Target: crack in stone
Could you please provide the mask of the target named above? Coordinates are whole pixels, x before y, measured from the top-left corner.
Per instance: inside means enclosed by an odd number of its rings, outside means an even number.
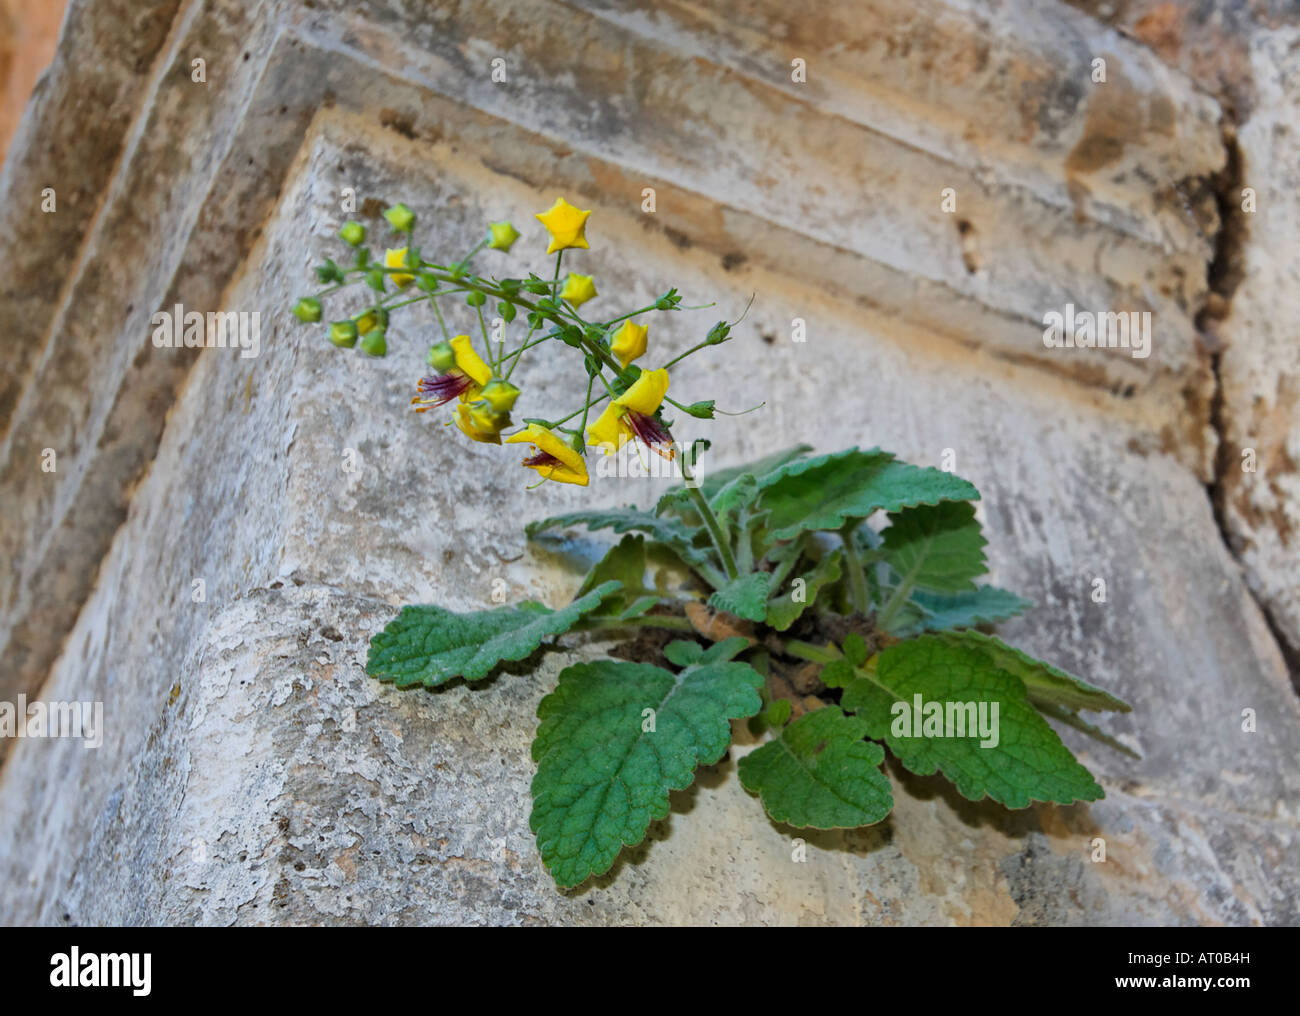
[[[1249,570],[1235,546],[1226,515],[1226,477],[1237,461],[1227,441],[1226,397],[1220,371],[1224,345],[1218,333],[1218,323],[1230,317],[1233,296],[1244,275],[1244,254],[1249,235],[1246,217],[1239,200],[1244,178],[1242,153],[1237,138],[1237,118],[1234,110],[1225,103],[1222,136],[1226,157],[1223,169],[1208,181],[1218,210],[1219,224],[1213,239],[1213,255],[1207,266],[1207,298],[1195,318],[1195,324],[1209,355],[1214,386],[1209,409],[1209,424],[1217,437],[1212,481],[1206,485],[1216,525],[1230,555],[1244,571]],[[1268,606],[1247,582],[1247,590],[1259,608],[1291,676],[1293,688],[1300,694],[1300,647],[1290,642]]]

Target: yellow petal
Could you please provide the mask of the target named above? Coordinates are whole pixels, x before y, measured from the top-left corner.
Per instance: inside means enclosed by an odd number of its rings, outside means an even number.
[[[561,250],[571,248],[590,249],[584,234],[586,220],[591,214],[590,210],[582,211],[561,198],[557,198],[555,204],[548,210],[535,216],[546,228],[552,237],[547,250],[548,254]]]
[[[622,447],[634,434],[623,421],[624,407],[616,403],[610,403],[597,420],[588,426],[588,445],[602,448],[607,455],[612,454]]]
[[[626,392],[615,400],[616,404],[621,405],[647,416],[653,415],[658,409],[663,401],[669,386],[669,377],[666,368],[650,371],[643,371],[638,378]]]
[[[458,335],[450,340],[455,355],[456,367],[471,378],[479,386],[483,386],[491,379],[492,373],[491,369],[479,356],[473,349],[471,340],[468,335]]]
[[[624,367],[645,353],[647,346],[648,326],[638,325],[628,319],[616,332],[613,337],[611,347],[613,353]]]
[[[581,455],[551,431],[536,424],[529,424],[525,429],[507,438],[506,443],[528,442],[536,446],[539,451],[544,452],[559,460],[559,465],[530,466],[546,479],[586,486],[589,482],[586,465]]]
[[[387,249],[384,258],[385,267],[392,268],[403,268],[408,249],[404,247],[400,249]],[[397,273],[390,276],[394,284],[400,289],[410,284],[414,279],[414,275],[402,273]]]
[[[595,297],[597,293],[591,277],[570,272],[560,294],[560,298],[567,301],[575,308]]]

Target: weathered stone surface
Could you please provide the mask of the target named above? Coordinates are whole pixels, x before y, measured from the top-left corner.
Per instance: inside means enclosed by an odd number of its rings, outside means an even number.
[[[1296,923],[1300,713],[1278,645],[1221,536],[1203,483],[1214,476],[1213,370],[1195,331],[1216,246],[1217,211],[1192,223],[1157,193],[1164,184],[1202,187],[1224,164],[1215,103],[1145,49],[1057,5],[1013,4],[990,21],[962,5],[877,5],[890,46],[862,51],[798,36],[773,3],[746,5],[738,29],[691,6],[576,5],[541,16],[537,38],[494,43],[515,5],[449,7],[422,24],[399,4],[190,6],[155,61],[139,114],[4,440],[2,546],[15,563],[3,591],[1,698],[40,686],[44,698],[104,700],[109,726],[97,752],[64,741],[19,741],[0,770],[0,919],[57,923]],[[1103,803],[1011,813],[961,800],[943,783],[891,770],[898,808],[872,830],[810,836],[807,864],[791,863],[791,830],[772,825],[734,777],[748,734],[608,876],[561,895],[540,866],[527,825],[534,709],[566,661],[601,649],[576,643],[470,688],[400,693],[363,675],[367,638],[407,600],[483,606],[500,578],[511,596],[563,603],[579,576],[522,538],[523,522],[586,501],[652,503],[662,481],[601,479],[590,489],[524,489],[514,452],[451,440],[436,419],[407,411],[431,322],[397,324],[383,362],[336,350],[283,312],[333,242],[343,186],[380,206],[401,197],[422,213],[425,248],[456,248],[489,217],[524,223],[559,190],[597,210],[590,232],[602,301],[636,307],[672,285],[719,307],[656,326],[658,348],[680,350],[756,296],[730,358],[707,354],[681,383],[684,400],[723,395],[727,409],[766,401],[763,412],[680,431],[710,435],[719,466],[803,439],[825,448],[878,443],[923,463],[953,449],[959,470],[979,486],[996,580],[1038,602],[1005,636],[1129,698],[1135,711],[1110,723],[1141,763],[1064,734],[1108,790]],[[1069,298],[1115,306],[1147,292],[1168,327],[1145,364],[1099,351],[1045,351],[1036,320]],[[1168,106],[1174,132],[1136,131],[1112,165],[1070,170],[1098,99],[1061,100],[1103,42],[1141,109]],[[152,348],[148,314],[171,304],[263,312],[260,355]],[[975,194],[981,268],[968,273],[954,225],[934,211],[945,179]],[[519,371],[537,412],[579,375],[528,363]],[[200,39],[213,54],[213,86],[196,93],[185,71]],[[792,92],[787,49],[809,47],[809,93]],[[868,29],[833,7],[834,38],[867,43]],[[490,85],[486,65],[499,46],[513,71],[510,88]],[[956,125],[949,107],[965,94],[987,133]],[[31,465],[48,444],[70,463],[51,477]],[[925,72],[943,54],[964,54],[971,67]],[[642,186],[658,188],[658,214],[639,213]],[[793,317],[807,321],[808,342],[788,341]],[[1257,734],[1240,731],[1244,708],[1260,717]],[[1096,577],[1107,580],[1107,603],[1089,598]],[[1106,839],[1107,862],[1091,861],[1094,838]]]

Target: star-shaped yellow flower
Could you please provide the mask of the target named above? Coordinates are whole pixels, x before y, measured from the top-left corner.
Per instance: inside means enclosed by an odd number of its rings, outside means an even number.
[[[560,293],[560,298],[567,301],[575,308],[579,306],[598,295],[591,277],[570,272]]]
[[[543,224],[551,235],[551,240],[547,250],[548,254],[570,248],[590,249],[584,234],[586,220],[592,214],[590,210],[583,211],[572,205],[563,198],[557,198],[555,204],[544,213],[537,213],[535,217]]]
[[[551,431],[537,424],[529,424],[525,429],[507,438],[506,443],[528,442],[536,447],[536,454],[524,460],[522,465],[534,469],[545,479],[585,486],[589,483],[587,468],[582,456]]]
[[[402,268],[409,248],[387,249],[384,258],[385,267],[392,268]],[[400,289],[410,284],[414,279],[414,275],[402,273],[398,273],[390,276],[395,286]]]
[[[611,350],[624,367],[645,353],[647,348],[648,326],[638,325],[628,319],[616,332],[612,338]]]

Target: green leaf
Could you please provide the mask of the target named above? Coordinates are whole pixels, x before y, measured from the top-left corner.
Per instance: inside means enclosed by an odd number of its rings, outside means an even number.
[[[658,603],[660,602],[660,597],[655,595],[645,595],[636,599],[621,612],[617,615],[620,620],[629,620],[642,616]]]
[[[997,667],[1021,680],[1031,701],[1038,705],[1049,704],[1062,706],[1070,710],[1083,709],[1097,711],[1131,712],[1131,706],[1102,689],[1004,643],[998,639],[976,631],[947,632],[936,636],[947,645],[967,647],[986,653]]]
[[[375,678],[404,687],[420,684],[433,687],[460,676],[471,682],[485,678],[499,662],[521,660],[539,647],[543,641],[568,631],[582,616],[595,610],[604,598],[618,589],[617,581],[600,585],[556,612],[535,602],[461,614],[433,605],[407,606],[371,641],[366,671]]]
[[[765,620],[771,575],[760,571],[738,577],[719,589],[710,596],[708,604],[716,609],[729,612],[747,620],[759,622]]]
[[[560,887],[574,886],[609,869],[623,846],[641,842],[651,821],[665,817],[669,810],[669,792],[690,786],[697,765],[716,763],[731,742],[730,720],[755,715],[763,705],[759,693],[763,677],[746,663],[714,661],[687,667],[678,674],[650,664],[603,660],[571,666],[562,671],[556,691],[543,699],[538,708],[540,723],[531,751],[539,767],[531,786],[534,802],[530,821],[543,861]]]
[[[811,446],[801,444],[791,447],[744,465],[708,471],[697,466],[699,489],[709,503],[727,485],[744,474],[751,474],[757,478],[761,478],[812,450]],[[662,511],[666,505],[690,505],[683,485],[676,485],[665,492],[656,511]]]
[[[778,631],[785,631],[816,601],[819,590],[826,584],[833,583],[840,578],[842,550],[837,549],[822,557],[810,571],[793,581],[790,589],[780,592],[769,600],[766,609],[766,624]],[[795,600],[794,594],[799,591],[803,600]],[[803,584],[801,588],[794,584],[801,580]]]
[[[915,590],[911,596],[911,604],[922,609],[909,627],[895,626],[901,635],[915,631],[940,631],[995,623],[1016,616],[1032,606],[1031,602],[1010,592],[991,585],[981,585],[974,590],[952,594],[936,593],[924,590]]]
[[[946,471],[913,466],[896,460],[891,453],[875,449],[863,452],[855,448],[842,452],[792,461],[760,479],[759,508],[767,513],[766,522],[776,539],[787,539],[804,530],[839,530],[849,519],[866,518],[878,510],[898,511],[905,507],[949,501],[979,500],[978,491],[969,483]]]
[[[645,538],[638,534],[626,534],[619,543],[609,549],[605,556],[591,568],[577,594],[579,598],[607,581],[619,581],[621,588],[620,592],[607,598],[594,613],[601,615],[619,615],[628,609],[639,592],[643,589],[646,565]]]
[[[688,565],[700,569],[714,569],[708,548],[694,546],[694,533],[679,522],[630,507],[620,509],[581,511],[551,517],[528,524],[526,534],[533,538],[548,530],[584,525],[591,531],[608,528],[619,534],[634,530],[646,533],[651,539],[668,547]]]
[[[739,760],[738,773],[745,790],[759,795],[770,818],[800,828],[832,829],[870,825],[883,819],[893,807],[892,788],[880,768],[885,755],[881,746],[863,740],[869,728],[864,720],[845,716],[838,708],[826,707],[806,714],[787,726],[779,737],[758,748]]]
[[[943,592],[959,592],[976,589],[973,579],[987,571],[983,550],[985,543],[972,503],[960,501],[948,501],[935,505],[921,505],[890,514],[890,524],[882,533],[884,559],[908,588],[916,586]]]
[[[865,671],[843,691],[842,707],[866,720],[869,736],[884,740],[906,769],[925,776],[941,770],[963,796],[973,801],[987,796],[1011,808],[1024,808],[1033,800],[1063,803],[1101,799],[1105,793],[1031,704],[1021,680],[1001,669],[983,649],[932,634],[891,646],[878,656],[874,675]],[[958,736],[957,720],[970,718],[960,705],[984,703],[985,728],[997,743],[984,747],[977,720],[975,735]],[[913,725],[914,696],[921,696],[922,716],[927,708],[939,707],[940,721],[935,729],[923,723],[919,736]],[[994,706],[998,708],[996,724],[992,722]],[[954,722],[950,729],[945,722],[950,716]]]
[[[739,475],[725,485],[709,501],[710,506],[721,519],[752,501],[757,492],[757,478],[751,473],[746,472]]]
[[[681,667],[718,662],[728,662],[750,645],[750,640],[740,636],[734,636],[713,644],[706,648],[698,642],[691,640],[674,640],[664,647],[663,654],[671,662]]]

